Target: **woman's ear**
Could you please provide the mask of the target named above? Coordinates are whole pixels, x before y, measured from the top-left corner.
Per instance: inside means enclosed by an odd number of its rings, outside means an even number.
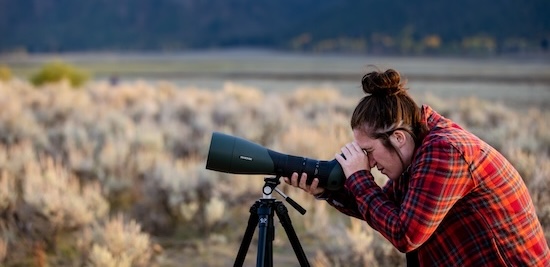
[[[395,130],[390,137],[390,141],[392,142],[394,146],[399,147],[403,147],[406,143],[406,135],[404,131],[400,130]]]

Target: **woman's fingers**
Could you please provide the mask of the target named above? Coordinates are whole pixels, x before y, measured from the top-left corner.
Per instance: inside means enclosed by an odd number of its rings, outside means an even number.
[[[357,142],[354,141],[354,142],[346,144],[345,146],[349,152],[353,154],[356,153],[363,153],[363,149],[359,146]]]
[[[368,163],[369,164],[367,155],[357,142],[354,141],[345,145],[341,150],[343,155],[335,155],[336,159],[342,167],[345,175],[348,177],[356,171],[365,169],[369,169]]]
[[[347,144],[341,148],[341,151],[345,158],[347,159],[351,158],[351,156],[356,154],[358,151],[362,151],[362,150],[357,144],[351,143],[349,143]]]
[[[309,188],[309,193],[315,195],[319,193],[321,189],[318,189],[319,180],[318,178],[314,178]]]
[[[299,187],[307,191],[308,191],[309,187],[308,189],[307,180],[307,175],[306,173],[302,173],[299,183]]]
[[[351,143],[354,148],[356,151],[361,153],[364,154],[363,150],[364,151],[361,147],[360,147],[358,143],[354,141],[354,142]]]
[[[284,177],[284,182],[295,187],[301,188],[303,190],[313,195],[315,195],[319,193],[324,191],[324,189],[319,187],[318,188],[319,183],[319,179],[318,178],[314,178],[311,183],[312,184],[307,185],[307,175],[306,173],[302,173],[300,177],[299,177],[298,173],[293,173],[290,178],[288,177]]]

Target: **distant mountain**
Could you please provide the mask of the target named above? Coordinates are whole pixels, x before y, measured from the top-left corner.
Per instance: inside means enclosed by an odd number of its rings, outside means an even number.
[[[494,52],[536,49],[548,49],[550,34],[550,0],[502,0],[498,1],[482,0],[442,0],[438,1],[424,0],[283,0],[269,1],[247,0],[25,0],[0,0],[0,52],[19,51],[36,52],[102,50],[160,50],[167,51],[203,48],[219,48],[240,46],[317,51],[341,51],[395,53],[441,53],[459,51],[464,49]]]

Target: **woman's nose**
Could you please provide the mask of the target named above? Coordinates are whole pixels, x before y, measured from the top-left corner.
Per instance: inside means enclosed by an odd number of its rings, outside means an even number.
[[[376,164],[376,162],[372,157],[372,155],[368,155],[368,160],[369,168],[373,168]]]

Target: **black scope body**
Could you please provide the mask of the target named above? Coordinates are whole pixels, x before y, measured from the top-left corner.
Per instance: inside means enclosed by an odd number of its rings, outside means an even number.
[[[289,177],[295,172],[299,174],[306,173],[308,178],[306,183],[310,184],[314,178],[319,178],[319,186],[329,190],[337,190],[341,188],[345,181],[345,176],[339,163],[334,159],[330,161],[319,160],[285,154],[271,150],[245,139],[217,132],[213,132],[206,165],[207,169],[221,172],[237,174],[257,174],[274,175],[284,177]]]

